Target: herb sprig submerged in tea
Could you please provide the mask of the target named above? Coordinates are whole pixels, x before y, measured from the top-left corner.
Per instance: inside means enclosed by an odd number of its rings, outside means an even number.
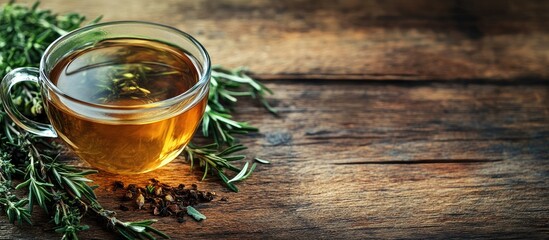
[[[156,41],[140,39],[123,38],[121,39],[108,39],[100,41],[92,47],[73,53],[60,61],[52,71],[50,78],[59,89],[69,96],[82,101],[95,104],[118,106],[147,104],[172,98],[183,93],[198,82],[198,72],[192,61],[181,49]]]

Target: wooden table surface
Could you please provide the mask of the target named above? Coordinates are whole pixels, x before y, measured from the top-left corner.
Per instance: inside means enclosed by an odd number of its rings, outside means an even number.
[[[188,32],[202,42],[209,51],[215,63],[233,67],[246,65],[276,93],[270,100],[280,112],[280,117],[274,117],[253,103],[245,102],[238,108],[237,119],[249,121],[260,128],[262,132],[241,139],[249,147],[248,156],[271,159],[272,165],[260,165],[250,179],[238,184],[241,193],[228,192],[215,178],[200,182],[198,172],[190,172],[185,159],[179,159],[156,171],[136,176],[118,176],[102,173],[92,177],[101,187],[96,191],[105,208],[117,209],[122,192],[112,192],[113,179],[123,178],[126,183],[145,184],[152,176],[166,183],[196,183],[200,188],[228,198],[228,202],[217,200],[196,207],[209,218],[201,222],[189,221],[179,224],[172,218],[161,218],[155,226],[177,239],[192,238],[263,239],[466,238],[549,238],[549,26],[549,3],[542,1],[329,1],[301,0],[269,1],[265,0],[125,1],[100,0],[90,1],[43,1],[41,6],[59,12],[78,11],[91,19],[103,14],[105,20],[142,20],[167,24]],[[33,227],[8,225],[5,217],[0,218],[0,238],[19,239],[57,239],[44,215],[37,211]],[[93,221],[88,221],[92,229],[80,234],[85,239],[113,239],[112,235]],[[152,217],[135,211],[118,212],[121,220],[135,220]]]

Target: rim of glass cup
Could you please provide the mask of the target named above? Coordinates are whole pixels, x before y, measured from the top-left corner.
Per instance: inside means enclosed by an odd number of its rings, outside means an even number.
[[[209,55],[203,46],[192,36],[174,27],[156,23],[141,21],[114,21],[90,25],[72,31],[67,34],[60,37],[50,44],[41,57],[39,70],[41,78],[45,79],[45,83],[49,89],[53,90],[57,95],[74,102],[98,109],[110,109],[115,110],[119,113],[123,113],[124,110],[133,111],[137,109],[143,109],[160,108],[175,105],[184,101],[184,100],[199,94],[204,85],[209,83],[211,65],[211,61]],[[128,24],[146,25],[163,29],[182,36],[192,42],[197,48],[204,59],[202,66],[203,75],[199,71],[200,78],[190,89],[174,97],[151,103],[125,106],[98,104],[85,101],[69,96],[58,88],[50,79],[46,71],[46,59],[55,48],[63,43],[67,39],[80,33],[106,26],[123,25]],[[196,103],[198,101],[194,100],[190,104]]]

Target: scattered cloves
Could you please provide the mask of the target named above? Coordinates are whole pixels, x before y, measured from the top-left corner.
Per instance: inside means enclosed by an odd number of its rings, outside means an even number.
[[[148,183],[145,187],[139,187],[134,184],[130,184],[125,188],[126,192],[122,198],[125,201],[134,201],[138,209],[149,209],[150,213],[155,216],[175,216],[180,223],[185,221],[184,216],[185,215],[187,206],[195,206],[200,203],[210,202],[215,198],[216,194],[215,192],[202,191],[198,190],[198,186],[196,184],[192,184],[190,188],[185,188],[185,184],[180,184],[176,187],[165,184],[155,179],[150,179]],[[122,182],[115,183],[115,186],[124,186]],[[120,205],[120,209],[127,208],[126,206]],[[224,196],[221,200],[222,202],[227,200]],[[145,207],[145,204],[150,204],[150,207]]]

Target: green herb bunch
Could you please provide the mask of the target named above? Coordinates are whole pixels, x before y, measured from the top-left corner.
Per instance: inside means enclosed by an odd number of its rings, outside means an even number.
[[[147,238],[154,239],[152,233],[164,238],[170,238],[150,225],[155,221],[149,220],[134,222],[123,222],[116,218],[114,212],[103,208],[98,202],[94,193],[94,187],[87,184],[92,181],[85,176],[97,172],[94,170],[82,169],[59,162],[57,158],[60,148],[53,143],[31,135],[17,128],[2,109],[0,115],[0,208],[6,215],[10,222],[20,224],[32,222],[31,217],[35,205],[37,205],[50,215],[56,231],[61,234],[63,239],[77,239],[77,233],[88,228],[79,221],[89,212],[107,224],[105,225],[127,239]],[[60,36],[79,27],[86,18],[78,14],[56,15],[49,11],[39,10],[37,2],[30,8],[16,4],[12,1],[2,7],[0,14],[0,76],[4,76],[10,70],[19,67],[38,65],[41,56],[49,44]],[[10,94],[21,112],[35,119],[44,117],[39,92],[33,84],[21,84]]]
[[[75,13],[64,15],[57,15],[47,10],[39,10],[37,1],[30,9],[24,6],[15,4],[12,0],[8,4],[4,5],[1,11],[0,18],[0,47],[2,50],[0,53],[0,76],[3,76],[12,69],[20,67],[35,67],[39,65],[40,58],[50,43],[59,37],[79,27],[85,19],[85,17]]]

